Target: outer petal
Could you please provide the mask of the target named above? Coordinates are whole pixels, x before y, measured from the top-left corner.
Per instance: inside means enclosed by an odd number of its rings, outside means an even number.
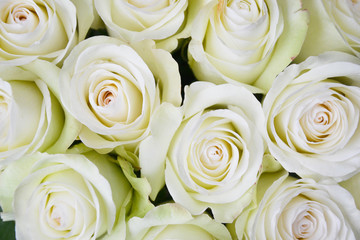
[[[167,151],[173,135],[180,124],[182,119],[182,115],[180,110],[169,104],[164,103],[155,112],[150,124],[151,131],[151,135],[142,141],[139,146],[139,158],[142,176],[146,177],[151,184],[152,188],[150,197],[154,200],[156,196],[166,182],[164,181],[165,175],[165,162]]]
[[[270,88],[274,80],[278,74],[290,64],[299,53],[301,49],[306,36],[310,35],[312,33],[307,33],[308,27],[308,14],[305,10],[303,6],[301,1],[282,0],[278,2],[284,17],[284,29],[282,34],[277,41],[273,54],[269,63],[262,74],[259,77],[254,84],[256,86],[263,89],[267,92]]]
[[[181,238],[192,239],[231,239],[229,232],[219,223],[214,221],[206,215],[194,217],[187,211],[179,205],[170,203],[168,204],[161,205],[148,212],[144,218],[130,218],[128,225],[129,239],[142,239],[153,238],[159,236],[170,238],[170,237],[175,235],[179,238],[179,231],[181,228]],[[177,226],[180,229],[176,229]]]

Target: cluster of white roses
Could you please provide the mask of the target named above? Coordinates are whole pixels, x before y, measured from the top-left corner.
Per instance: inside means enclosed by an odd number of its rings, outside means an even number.
[[[59,0],[2,0],[0,4],[0,204],[1,210],[0,239],[11,240],[6,221],[15,221],[15,235],[17,240],[79,239],[83,240],[142,239],[285,239],[360,239],[360,2],[356,0]]]

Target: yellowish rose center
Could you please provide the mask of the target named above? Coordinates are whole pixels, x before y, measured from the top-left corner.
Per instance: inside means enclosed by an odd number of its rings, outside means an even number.
[[[74,208],[63,202],[61,202],[54,205],[50,207],[48,214],[48,220],[49,226],[50,226],[56,230],[62,231],[63,230],[67,230],[71,229],[72,225],[74,224],[75,212]]]

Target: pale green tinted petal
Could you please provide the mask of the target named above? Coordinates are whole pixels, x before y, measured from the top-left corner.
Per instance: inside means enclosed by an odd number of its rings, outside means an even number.
[[[339,183],[340,185],[346,189],[353,195],[357,208],[360,209],[360,173],[359,173],[354,176],[344,181]]]
[[[147,213],[144,218],[132,218],[129,220],[128,227],[129,239],[151,239],[155,238],[166,239],[173,239],[174,237],[178,239],[231,239],[230,235],[224,225],[215,221],[205,214],[193,217],[191,214],[178,204],[171,203],[158,206]]]
[[[179,40],[187,38],[190,36],[191,28],[196,16],[201,8],[203,7],[205,1],[203,0],[198,0],[194,1],[188,1],[188,5],[187,9],[185,13],[185,25],[181,31],[170,37],[166,39],[157,41],[156,44],[157,48],[160,48],[166,50],[170,52],[174,50],[178,47],[179,43],[178,45]]]
[[[173,199],[177,199],[179,202],[184,203],[186,204],[186,208],[191,212],[196,215],[203,213],[207,208],[208,204],[203,202],[197,201],[191,196],[184,185],[184,184],[181,180],[179,175],[178,174],[174,169],[174,167],[171,162],[167,159],[166,161],[165,176],[165,181],[168,189]]]
[[[233,222],[236,217],[240,215],[239,214],[243,212],[246,207],[250,204],[254,197],[256,186],[253,186],[245,193],[239,198],[236,200],[232,202],[225,204],[212,204],[210,205],[210,209],[211,209],[215,219],[219,222],[225,223],[229,223]],[[226,197],[225,195],[224,198]]]
[[[182,224],[192,219],[191,214],[179,205],[175,204],[167,204],[165,205],[160,205],[147,213],[143,218],[135,217],[131,218],[128,222],[129,239],[143,239],[150,227],[165,225],[174,224]]]
[[[46,61],[41,60],[37,60],[24,66],[24,68],[34,73],[38,76],[45,82],[57,99],[60,99],[59,86],[59,75],[60,69],[55,65]],[[58,153],[63,152],[71,145],[78,135],[80,128],[80,124],[65,110],[65,124],[62,131],[60,136],[56,143],[54,143],[48,151],[52,153]],[[55,114],[60,109],[55,109],[54,110],[55,106],[51,106]],[[60,115],[55,116],[54,114],[54,119],[60,118]],[[57,129],[59,127],[52,126],[51,128]],[[61,107],[58,104],[56,107],[57,108]]]
[[[77,11],[78,29],[79,36],[78,37],[78,41],[82,41],[86,36],[94,20],[94,12],[93,1],[89,0],[71,0],[72,2],[75,6]]]
[[[18,186],[25,177],[31,172],[31,168],[36,161],[41,157],[41,153],[35,153],[37,154],[25,156],[9,164],[0,174],[0,204],[4,213],[8,214],[9,213],[13,213],[13,200],[15,191]],[[13,220],[12,218],[8,220]]]
[[[179,106],[182,100],[181,95],[181,82],[179,70],[179,67],[177,63],[168,52],[160,49],[155,49],[155,42],[148,40],[140,42],[132,43],[135,49],[146,63],[154,75],[155,78],[160,89],[161,98],[161,102],[168,102],[174,104],[175,106]]]
[[[309,12],[310,18],[308,33],[305,40],[302,48],[299,55],[295,60],[298,63],[305,60],[308,56],[316,56],[327,51],[340,51],[350,53],[353,51],[349,47],[344,38],[340,33],[332,19],[329,12],[324,8],[322,1],[303,0],[303,8]],[[334,1],[328,1],[330,5],[334,5]],[[350,1],[344,1],[344,5],[346,5]],[[337,6],[332,6],[335,8]]]
[[[145,214],[147,212],[154,207],[152,203],[149,200],[149,196],[151,192],[151,187],[147,179],[143,178],[139,178],[135,175],[134,170],[130,163],[126,161],[119,158],[118,160],[122,169],[123,170],[126,177],[129,182],[134,190],[133,195],[131,201],[132,206],[131,207],[131,211],[129,217],[136,216],[143,217]]]
[[[281,35],[277,41],[275,48],[270,61],[264,71],[256,81],[254,85],[260,88],[265,90],[267,92],[270,88],[275,78],[299,53],[306,36],[308,27],[308,13],[303,9],[302,4],[300,0],[279,0],[278,3],[283,15],[284,19],[284,27],[283,31]]]
[[[146,177],[152,186],[152,189],[150,197],[154,200],[157,194],[164,185],[164,174],[166,154],[173,135],[180,124],[182,119],[182,115],[179,109],[169,104],[164,103],[156,110],[150,123],[151,135],[142,141],[139,146],[139,157],[141,172],[142,176]]]

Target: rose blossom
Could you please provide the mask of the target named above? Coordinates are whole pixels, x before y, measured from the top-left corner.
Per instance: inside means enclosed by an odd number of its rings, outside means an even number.
[[[159,1],[146,1],[132,0],[128,1],[122,0],[118,1],[114,0],[95,0],[94,3],[97,11],[105,24],[110,36],[118,38],[128,42],[134,42],[149,39],[155,40],[158,47],[171,51],[177,47],[178,43],[178,39],[189,37],[190,31],[190,27],[197,13],[201,7],[203,0],[188,1],[188,0],[167,1],[163,0]]]
[[[94,152],[90,152],[83,154],[44,154],[36,153],[32,155],[28,155],[9,165],[0,175],[0,202],[4,212],[1,216],[5,220],[16,220],[16,239],[74,239],[93,240],[105,235],[114,234],[120,239],[125,239],[125,233],[118,230],[125,227],[125,219],[132,190],[131,186],[118,165],[112,163],[113,159],[106,155],[101,155]]]
[[[149,135],[151,130],[150,120],[160,114],[160,118],[167,119],[169,114],[166,109],[171,107],[171,103],[178,106],[181,102],[180,87],[180,77],[177,64],[167,51],[155,49],[152,41],[145,41],[131,47],[117,39],[104,36],[96,36],[83,41],[75,47],[65,61],[60,76],[60,90],[62,102],[67,110],[79,121],[83,124],[79,137],[88,147],[109,151],[118,146],[122,145],[135,146]]]
[[[40,1],[26,0],[20,0],[14,1],[6,0],[0,2],[0,43],[0,61],[6,61],[13,64],[20,65],[31,61],[37,58],[48,60],[56,64],[60,62],[71,48],[79,41],[84,39],[93,21],[93,15],[92,4],[90,0],[44,0]]]
[[[188,49],[189,63],[197,79],[217,83],[239,83],[244,84],[254,91],[261,91],[257,88],[267,91],[276,75],[286,67],[299,52],[307,31],[307,13],[302,10],[300,1],[295,0],[251,0],[247,1],[241,0],[211,0],[202,8],[194,22]],[[257,89],[247,85],[256,85]]]
[[[25,65],[20,67],[0,65],[0,147],[0,165],[4,165],[20,157],[26,153],[31,153],[37,151],[45,151],[52,147],[60,152],[60,148],[56,148],[55,143],[59,138],[64,126],[65,115],[63,110],[56,97],[57,95],[55,89],[50,89],[47,84],[58,78],[59,70],[56,66],[50,63],[40,60],[30,65]],[[71,144],[73,139],[68,140],[62,138],[63,143],[59,144],[65,146],[61,149],[66,149],[65,144]]]
[[[353,54],[360,57],[360,2],[356,0],[303,0],[303,6],[310,14],[310,21],[308,33],[300,53],[296,60],[298,62],[305,60],[308,56],[317,55],[326,51],[341,51]]]
[[[220,85],[204,82],[196,82],[185,88],[185,98],[183,108],[183,119],[170,144],[166,160],[165,179],[166,185],[174,201],[182,205],[195,215],[200,214],[210,207],[216,221],[223,222],[231,222],[251,200],[255,183],[256,183],[261,166],[265,148],[263,139],[264,123],[263,113],[259,102],[250,91],[245,88],[228,84]]]
[[[267,121],[268,144],[271,154],[290,172],[294,172],[303,177],[312,177],[316,179],[329,177],[339,181],[345,180],[360,170],[360,165],[360,128],[359,123],[360,97],[360,59],[347,54],[338,52],[329,52],[316,57],[311,57],[299,65],[291,65],[278,76],[263,102],[263,107]]]
[[[261,176],[258,185],[258,193],[257,197],[258,205],[244,215],[239,217],[235,223],[235,230],[238,239],[272,239],[276,240],[289,239],[359,239],[360,229],[358,224],[360,220],[360,211],[356,208],[354,200],[351,194],[343,188],[336,184],[329,184],[319,183],[310,178],[302,179],[297,179],[284,174],[274,182],[275,177],[278,177],[280,173],[277,174],[272,173]]]
[[[198,216],[193,216],[185,209],[180,205],[173,203],[167,203],[169,204],[160,205],[150,211],[142,218],[136,217],[129,219],[127,231],[128,232],[127,236],[129,240],[148,239],[199,239],[204,240],[208,239],[210,240],[217,239],[222,240],[231,239],[230,234],[224,225],[215,221],[205,214]]]

